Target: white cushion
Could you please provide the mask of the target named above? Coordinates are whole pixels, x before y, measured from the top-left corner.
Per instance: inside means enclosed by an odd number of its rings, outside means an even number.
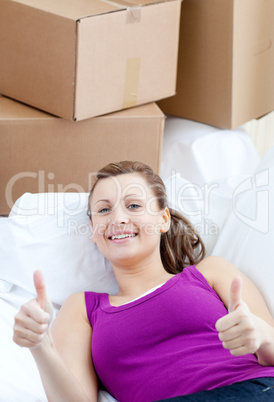
[[[172,116],[168,116],[166,120],[165,126],[161,167],[161,177],[165,179],[177,173],[178,173],[187,180],[200,185],[222,178],[238,175],[251,175],[259,163],[260,158],[250,136],[242,127],[232,130],[226,130],[193,121]]]
[[[211,255],[216,242],[232,207],[232,198],[234,189],[244,180],[246,176],[233,176],[221,179],[217,179],[202,185],[195,184],[181,177],[180,174],[176,174],[165,181],[169,203],[169,206],[181,212],[194,226],[196,230],[201,237],[205,245],[206,251],[206,256]]]
[[[70,294],[80,291],[91,290],[99,292],[108,292],[112,294],[118,292],[118,286],[110,263],[105,259],[91,240],[91,227],[87,213],[87,202],[88,194],[82,193],[49,193],[45,194],[25,194],[22,200],[18,200],[9,218],[1,218],[0,223],[0,254],[1,266],[0,277],[2,281],[1,288],[8,288],[6,282],[16,285],[31,293],[35,294],[32,277],[35,269],[43,270],[49,295],[54,303],[61,305]]]
[[[233,208],[218,239],[215,247],[213,251],[213,255],[221,256],[225,258],[235,265],[255,283],[263,295],[271,312],[274,316],[274,261],[273,257],[274,233],[274,146],[266,155],[261,162],[253,175],[245,180],[235,189],[233,197]]]

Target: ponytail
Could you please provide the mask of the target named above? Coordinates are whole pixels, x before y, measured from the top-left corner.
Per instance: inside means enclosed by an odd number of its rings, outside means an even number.
[[[177,211],[169,208],[171,219],[171,223],[168,232],[162,234],[160,246],[161,260],[166,271],[172,274],[176,274],[182,271],[185,266],[197,264],[199,262],[205,257],[205,248],[202,240],[192,224],[181,214]]]

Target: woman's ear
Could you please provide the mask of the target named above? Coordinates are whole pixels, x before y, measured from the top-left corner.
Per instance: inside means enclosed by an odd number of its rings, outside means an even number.
[[[162,226],[160,231],[161,233],[165,233],[169,230],[170,226],[171,219],[170,212],[167,206],[163,211],[162,218]]]

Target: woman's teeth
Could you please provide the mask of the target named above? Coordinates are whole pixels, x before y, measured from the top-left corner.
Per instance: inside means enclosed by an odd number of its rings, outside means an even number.
[[[117,239],[121,239],[129,237],[134,237],[137,235],[133,233],[131,234],[124,234],[114,235],[109,238],[112,240]]]

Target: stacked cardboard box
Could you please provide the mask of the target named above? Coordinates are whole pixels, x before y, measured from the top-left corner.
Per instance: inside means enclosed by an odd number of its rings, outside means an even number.
[[[86,0],[50,2],[46,0],[0,0],[0,93],[36,108],[35,112],[17,103],[7,105],[6,97],[0,101],[1,181],[0,213],[6,213],[12,201],[24,191],[38,191],[32,179],[17,181],[10,196],[5,188],[22,172],[30,172],[34,175],[43,170],[50,181],[48,189],[75,183],[86,191],[87,187],[84,183],[89,174],[109,161],[128,158],[143,160],[159,171],[164,116],[151,102],[158,102],[162,112],[224,128],[234,128],[274,109],[274,2],[257,0],[183,0],[169,0]],[[113,134],[106,128],[111,120],[117,123]],[[179,28],[180,36],[178,71],[177,60]],[[72,174],[65,171],[69,159]],[[103,150],[104,137],[110,142]],[[37,108],[62,119],[39,112]],[[139,110],[131,110],[139,105],[143,105]],[[176,90],[176,72],[178,77]],[[117,114],[109,114],[122,110]]]
[[[65,119],[80,120],[155,101],[175,94],[181,0],[145,0],[131,1],[81,0],[73,1],[61,0],[55,1],[39,0],[0,0],[0,74],[0,93]]]
[[[251,120],[262,116],[274,109],[274,0],[183,0],[181,14],[181,23],[176,95],[159,103],[160,108],[165,112],[170,114],[223,128],[233,129]]]
[[[125,160],[135,160],[137,156],[157,171],[159,171],[161,155],[162,138],[164,123],[164,116],[155,103],[137,107],[103,116],[85,120],[77,123],[58,118],[5,97],[0,97],[0,132],[1,138],[0,161],[1,183],[0,206],[1,214],[8,214],[10,209],[17,198],[25,192],[65,192],[69,191],[88,192],[91,186],[92,177],[99,168],[112,161]]]
[[[0,98],[1,183],[0,214],[8,213],[15,199],[25,192],[56,191],[89,191],[89,176],[105,164],[115,160],[130,159],[145,161],[159,172],[164,121],[164,115],[153,102],[175,94],[180,15],[181,0],[140,0],[136,1],[79,0],[72,2],[65,0],[50,2],[46,0],[0,0],[0,93],[12,99]]]

